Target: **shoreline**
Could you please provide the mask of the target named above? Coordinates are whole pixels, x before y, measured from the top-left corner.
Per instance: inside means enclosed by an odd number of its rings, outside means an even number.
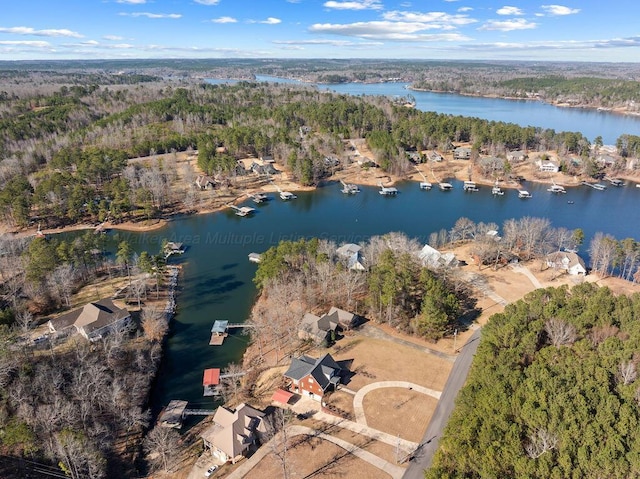
[[[571,108],[598,111],[626,116],[636,117],[640,116],[640,112],[632,111],[622,107],[615,108],[611,107],[601,107],[582,104],[573,104],[557,101],[550,101],[540,98],[527,98],[504,96],[492,94],[475,94],[471,93],[450,91],[427,89],[413,87],[409,84],[406,89],[411,91],[424,92],[439,94],[450,94],[477,98],[498,99],[514,101],[531,101],[540,102],[552,106],[560,108]]]

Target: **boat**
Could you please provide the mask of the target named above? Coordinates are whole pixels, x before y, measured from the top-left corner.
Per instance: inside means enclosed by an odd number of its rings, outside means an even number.
[[[286,201],[298,198],[297,197],[297,196],[290,192],[286,191],[282,191],[281,193],[280,191],[280,198],[285,201]]]
[[[574,204],[574,201],[570,200],[566,202],[569,204]]]
[[[432,188],[432,184],[428,182],[424,181],[426,182],[420,182],[419,187],[423,190],[429,190]]]
[[[492,189],[492,195],[504,195],[504,191],[502,191],[501,187],[497,185],[494,185]]]
[[[448,191],[453,189],[453,185],[450,183],[442,182],[437,186],[443,191]]]
[[[261,254],[253,252],[248,255],[248,257],[249,261],[255,263],[260,263],[261,259]]]
[[[524,190],[518,190],[518,197],[521,198],[532,198],[532,196],[528,191]]]
[[[557,194],[561,194],[566,193],[566,192],[565,188],[559,185],[554,184],[549,188],[548,187],[547,191]]]
[[[475,182],[471,181],[464,181],[463,187],[464,191],[469,191],[473,192],[478,191],[478,189]]]

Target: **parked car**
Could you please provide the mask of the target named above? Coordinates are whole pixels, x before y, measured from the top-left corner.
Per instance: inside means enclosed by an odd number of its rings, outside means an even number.
[[[205,472],[204,476],[206,477],[210,477],[218,468],[218,466],[217,465],[213,465]]]

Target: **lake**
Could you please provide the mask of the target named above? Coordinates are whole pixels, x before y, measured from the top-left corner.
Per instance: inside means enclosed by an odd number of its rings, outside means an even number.
[[[624,133],[640,136],[640,116],[623,115],[590,109],[559,107],[533,100],[509,100],[494,98],[473,97],[447,93],[438,93],[407,90],[409,83],[345,83],[343,84],[320,84],[318,88],[356,96],[360,95],[405,96],[411,93],[416,101],[416,108],[423,111],[432,111],[440,113],[480,118],[517,124],[524,127],[529,126],[554,129],[558,132],[565,131],[579,131],[592,142],[598,136],[602,136],[604,144],[615,145],[617,138]],[[295,80],[266,76],[255,76],[258,81],[289,83],[302,83]]]
[[[640,189],[631,185],[599,191],[586,187],[567,189],[567,195],[554,195],[546,191],[547,185],[528,183],[524,187],[534,195],[529,200],[518,199],[516,190],[507,190],[504,196],[492,197],[490,187],[482,186],[477,193],[463,192],[461,181],[451,180],[455,188],[447,193],[434,188],[429,191],[420,190],[417,182],[400,182],[398,197],[387,198],[380,195],[376,187],[363,187],[362,192],[354,196],[344,196],[339,184],[331,183],[312,192],[300,192],[296,200],[285,202],[276,197],[258,208],[254,217],[240,218],[230,211],[186,217],[170,222],[163,230],[147,233],[108,233],[114,240],[129,239],[137,251],[147,249],[155,253],[163,238],[185,243],[188,248],[185,254],[171,260],[183,265],[177,314],[173,323],[153,397],[154,411],[172,399],[186,399],[195,406],[211,406],[213,400],[202,397],[202,376],[204,368],[225,367],[228,363],[240,360],[249,338],[233,332],[221,347],[208,346],[210,328],[216,318],[242,323],[248,318],[256,293],[252,280],[256,267],[247,257],[250,252],[262,252],[281,241],[310,237],[330,239],[338,243],[366,241],[370,236],[400,230],[426,244],[430,234],[443,228],[450,229],[458,218],[464,216],[476,222],[494,222],[501,226],[505,219],[529,216],[549,218],[554,227],[583,228],[586,238],[580,254],[585,254],[591,237],[598,231],[610,233],[619,239],[630,237],[640,238],[640,211],[636,206],[640,198]]]

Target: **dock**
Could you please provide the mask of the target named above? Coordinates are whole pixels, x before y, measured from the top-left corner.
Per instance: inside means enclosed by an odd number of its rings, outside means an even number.
[[[260,204],[269,200],[269,196],[263,193],[256,193],[254,194],[247,194],[247,195],[254,203],[259,204]]]
[[[609,183],[613,186],[617,187],[621,187],[624,186],[624,181],[620,179],[616,178],[613,178],[605,177],[605,180],[609,181]]]
[[[524,199],[528,198],[532,198],[532,196],[528,191],[524,190],[518,190],[518,197]]]
[[[463,186],[464,191],[473,192],[479,191],[479,190],[475,182],[473,181],[464,181]]]
[[[255,212],[255,208],[250,207],[246,206],[239,207],[235,205],[231,204],[228,206],[236,211],[236,213],[235,214],[242,217],[248,216],[254,213]]]
[[[381,182],[378,184],[380,188],[379,194],[385,196],[396,196],[398,192],[398,190],[394,187],[384,187]]]
[[[548,187],[547,191],[553,193],[558,194],[562,194],[566,193],[566,192],[565,188],[559,185],[553,184],[549,189]]]
[[[419,185],[420,189],[425,190],[429,190],[432,188],[432,184],[429,182],[423,181],[425,182],[420,182]]]
[[[600,191],[604,190],[607,188],[606,185],[601,184],[597,183],[590,183],[586,181],[581,182],[582,185],[587,186]]]
[[[352,195],[360,192],[359,186],[355,184],[347,183],[342,180],[340,180],[341,183],[343,187],[340,191],[344,194]]]
[[[504,195],[504,192],[499,185],[498,186],[497,184],[493,186],[492,191],[492,195],[496,196],[500,196]]]
[[[298,198],[297,197],[297,196],[290,192],[286,191],[282,191],[281,193],[280,191],[280,198],[285,201],[286,201]]]
[[[162,411],[158,420],[158,424],[163,427],[174,428],[178,429],[182,427],[184,420],[187,416],[207,416],[215,414],[216,410],[214,409],[200,409],[188,408],[188,401],[184,400],[171,400],[167,406]]]
[[[211,335],[209,345],[216,346],[222,345],[225,339],[228,335],[230,329],[248,328],[253,327],[253,325],[244,323],[231,323],[227,320],[215,320],[213,325],[211,329]]]
[[[453,185],[450,183],[444,182],[440,182],[438,185],[441,191],[449,191],[453,189]]]

